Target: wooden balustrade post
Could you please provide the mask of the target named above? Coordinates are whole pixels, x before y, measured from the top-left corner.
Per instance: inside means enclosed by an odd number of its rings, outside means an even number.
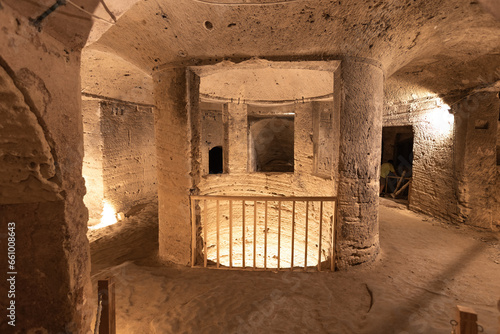
[[[116,334],[115,309],[115,289],[114,280],[111,278],[107,278],[103,280],[98,280],[98,293],[101,297],[102,302],[101,303],[102,307],[100,321],[99,330],[99,334]]]
[[[498,316],[498,329],[497,334],[500,334],[500,316]],[[500,311],[500,297],[497,302],[497,306],[499,313]]]
[[[457,320],[458,318],[457,334],[477,334],[478,330],[477,319],[478,319],[477,314],[472,308],[463,306],[457,305]]]

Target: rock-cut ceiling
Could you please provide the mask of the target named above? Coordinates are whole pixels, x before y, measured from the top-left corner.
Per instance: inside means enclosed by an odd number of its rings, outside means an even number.
[[[321,60],[325,59],[366,58],[379,63],[385,70],[388,87],[396,89],[411,85],[441,94],[455,90],[462,90],[500,80],[500,16],[500,5],[497,0],[443,0],[439,1],[417,0],[289,0],[70,0],[99,16],[115,24],[96,19],[91,31],[82,31],[90,18],[72,6],[66,6],[46,20],[44,28],[63,42],[72,43],[77,48],[83,40],[88,42],[88,47],[116,54],[148,73],[163,66],[197,64],[202,60],[265,58]],[[55,1],[5,0],[7,4],[32,17]]]

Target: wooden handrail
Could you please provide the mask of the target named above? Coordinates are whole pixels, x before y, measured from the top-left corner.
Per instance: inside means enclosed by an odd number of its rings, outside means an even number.
[[[248,268],[257,269],[257,244],[263,244],[264,262],[264,270],[269,268],[267,260],[268,254],[268,204],[273,202],[277,204],[277,245],[277,267],[279,271],[282,257],[281,252],[282,202],[291,202],[291,241],[290,250],[291,254],[289,270],[294,271],[294,265],[296,242],[296,202],[305,202],[304,238],[304,252],[303,270],[307,270],[309,253],[309,218],[311,202],[319,202],[318,249],[318,261],[316,265],[318,271],[322,270],[322,252],[323,230],[332,231],[331,248],[326,254],[331,255],[330,269],[335,271],[335,223],[337,211],[337,198],[332,196],[243,196],[221,195],[190,195],[192,230],[192,250],[191,265],[196,267],[196,260],[198,236],[197,217],[203,220],[205,225],[208,221],[208,201],[215,201],[215,223],[216,229],[215,254],[215,268],[225,268],[221,263],[220,249],[221,245],[220,205],[227,205],[229,229],[229,241],[228,245],[229,251],[229,259],[228,268],[234,268],[233,257],[233,229],[234,201],[241,201],[241,227],[242,269]],[[246,252],[246,203],[253,205],[253,227],[253,234],[252,265],[248,266],[245,258]],[[332,226],[323,226],[324,208],[324,202],[332,202],[333,206],[330,215],[333,215]],[[257,207],[263,209],[264,240],[257,239]],[[200,235],[204,239],[202,245],[204,261],[203,266],[208,268],[207,253],[207,228],[205,227]],[[198,208],[203,211],[197,213]]]
[[[391,178],[400,179],[400,177],[396,176],[389,175],[385,178]],[[405,180],[412,180],[412,177],[404,177],[406,178],[402,178]]]
[[[233,200],[268,201],[272,202],[273,201],[279,202],[277,201],[335,201],[338,199],[335,197],[318,197],[312,196],[314,197],[293,196],[289,197],[275,196],[242,196],[220,195],[190,195],[191,199],[198,200],[208,199],[213,200]]]

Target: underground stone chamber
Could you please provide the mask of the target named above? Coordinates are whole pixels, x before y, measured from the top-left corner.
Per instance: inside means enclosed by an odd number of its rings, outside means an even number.
[[[227,265],[231,247],[233,266],[252,266],[255,251],[255,266],[270,265],[277,266],[277,239],[280,238],[280,267],[301,264],[306,264],[305,258],[294,258],[308,253],[307,266],[320,262],[332,262],[332,256],[341,256],[340,264],[364,262],[378,253],[376,193],[364,196],[374,196],[374,200],[361,199],[353,206],[374,210],[369,216],[362,215],[355,220],[344,218],[353,205],[345,202],[344,188],[337,189],[341,183],[366,187],[365,181],[338,171],[342,162],[338,154],[342,148],[355,151],[359,146],[342,139],[342,130],[352,129],[352,135],[358,136],[358,130],[369,136],[379,129],[370,122],[382,122],[375,115],[360,121],[366,128],[350,117],[359,118],[359,114],[347,115],[343,129],[340,108],[342,97],[340,87],[349,81],[341,79],[341,62],[275,62],[260,60],[253,60],[239,64],[223,63],[212,66],[191,67],[186,73],[176,69],[158,73],[155,79],[158,83],[156,119],[157,145],[163,149],[158,150],[160,191],[160,254],[166,260],[188,264],[206,255],[209,261],[216,261],[218,256],[221,265]],[[281,211],[282,225],[278,227],[279,205],[269,200],[267,207],[267,227],[265,221],[265,200],[252,201],[252,196],[314,196],[339,198],[337,207],[331,203],[323,203],[320,238],[319,203],[311,201],[306,209],[305,202],[289,203],[284,203]],[[201,200],[190,204],[188,194],[199,196],[248,196],[245,200],[235,201],[230,207],[228,200],[220,200],[217,213],[217,204],[208,198],[206,208]],[[222,173],[210,173],[210,159],[214,148],[222,152]],[[345,68],[361,66],[354,75],[363,75],[373,65],[345,63]],[[175,159],[174,149],[179,154],[189,154],[191,161],[181,164],[171,162]],[[355,154],[352,158],[360,166],[368,161],[375,171],[377,163]],[[172,137],[162,135],[173,130],[174,123],[180,140],[173,146]],[[179,176],[175,181],[167,178],[166,170]],[[378,152],[380,145],[366,147],[369,152]],[[163,75],[178,77],[164,84]],[[162,189],[162,178],[170,185],[169,191]],[[304,246],[306,230],[308,235],[308,246]],[[179,117],[184,107],[187,112],[185,116]],[[375,179],[368,175],[368,181],[375,183]],[[358,244],[361,239],[371,244]],[[243,210],[246,223],[243,231]],[[196,223],[193,231],[190,220]],[[263,246],[267,237],[268,247]],[[291,218],[295,211],[295,221]]]

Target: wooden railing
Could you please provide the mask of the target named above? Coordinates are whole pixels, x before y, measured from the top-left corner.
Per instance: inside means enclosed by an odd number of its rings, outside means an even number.
[[[193,267],[198,266],[197,261],[203,254],[203,267],[210,267],[230,269],[247,269],[260,270],[289,268],[291,271],[298,267],[304,270],[315,266],[319,272],[324,267],[335,270],[335,219],[337,207],[335,197],[285,197],[263,196],[199,196],[191,196],[192,252],[191,262]],[[215,234],[210,236],[214,243],[210,247],[213,259],[208,259],[208,229],[215,226]],[[224,236],[225,247],[222,248],[225,264],[221,263],[221,241]],[[263,254],[263,260],[257,263],[258,247]],[[253,214],[246,213],[253,204]],[[269,234],[271,234],[273,247],[269,245]],[[298,249],[296,244],[302,244],[303,248]],[[252,243],[251,247],[247,249],[247,243]],[[247,242],[248,234],[253,237]],[[292,218],[285,219],[285,213]],[[299,205],[303,210],[296,210]],[[324,243],[328,243],[325,251]],[[319,248],[315,255],[315,247]],[[248,264],[251,256],[253,261]],[[224,218],[221,220],[221,211]],[[282,262],[287,263],[283,267]]]
[[[398,181],[395,189],[392,192],[390,196],[394,198],[398,196],[402,191],[408,187],[408,200],[409,202],[411,197],[412,183],[412,178],[410,177],[398,176],[388,175],[385,179],[385,186],[384,190],[387,194],[388,192],[388,180],[391,179],[395,179]],[[405,181],[407,182],[402,182]]]

